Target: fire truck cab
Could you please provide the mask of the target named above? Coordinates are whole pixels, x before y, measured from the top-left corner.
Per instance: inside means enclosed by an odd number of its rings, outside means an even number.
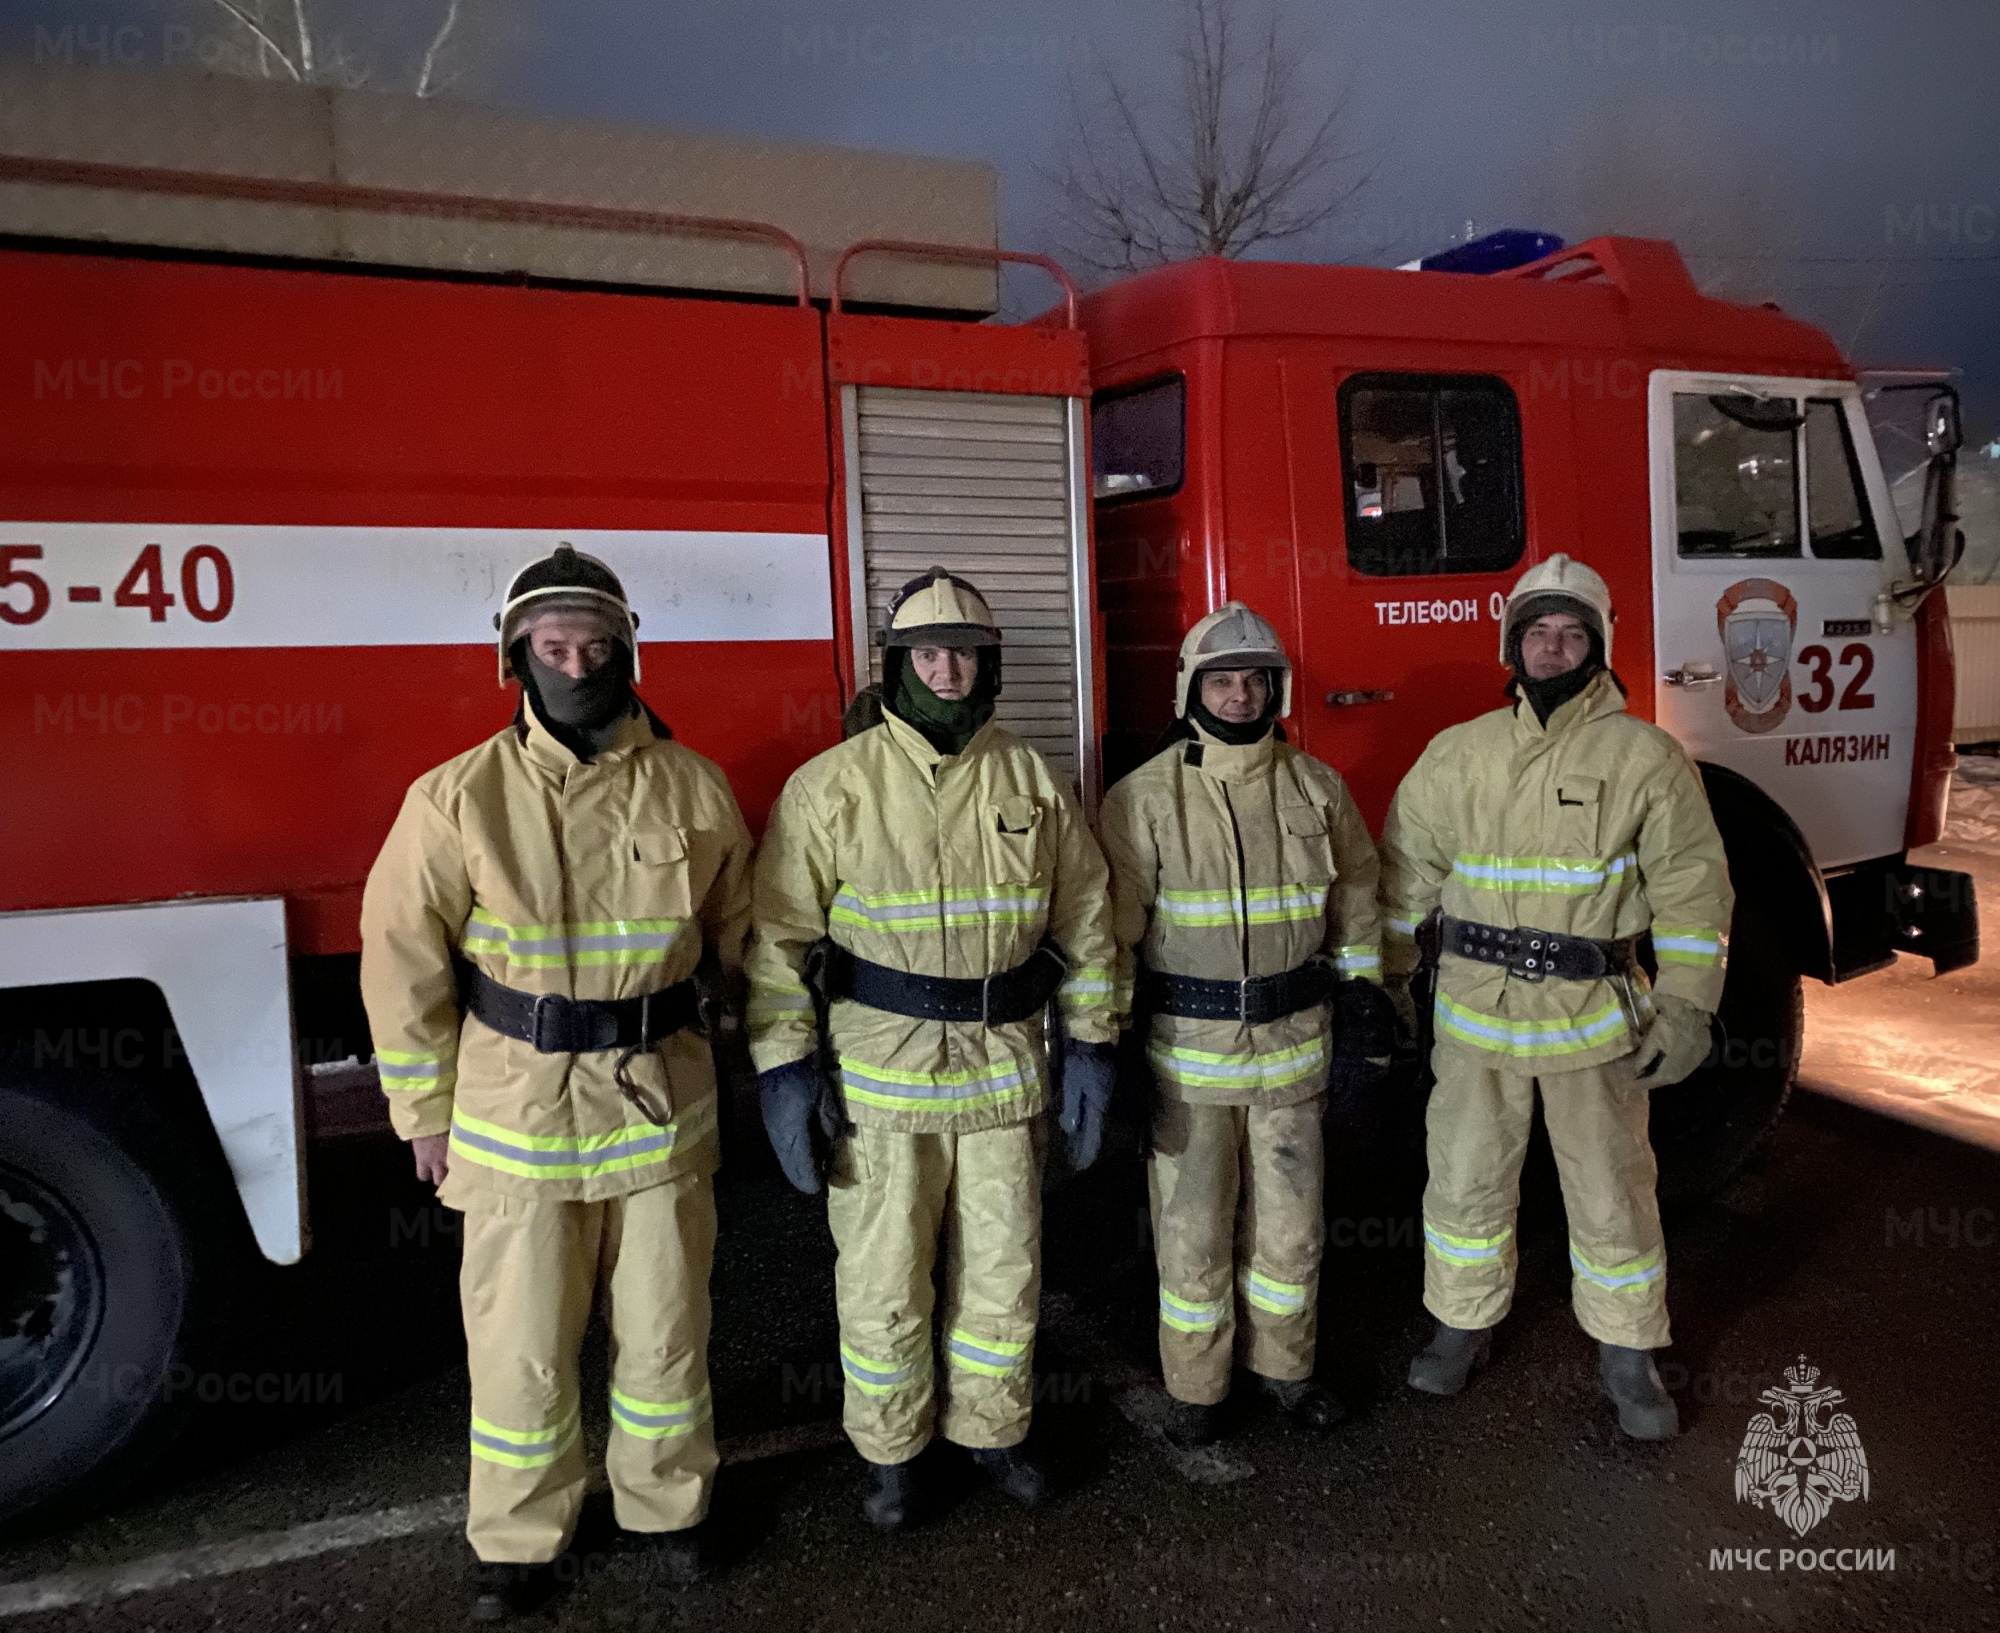
[[[1779,1113],[1797,1072],[1802,1030],[1801,976],[1837,982],[1917,951],[1945,972],[1978,956],[1969,877],[1910,866],[1905,853],[1938,838],[1951,768],[1952,659],[1938,582],[1950,566],[1948,468],[1956,443],[1955,399],[1936,394],[1932,451],[1944,477],[1923,531],[1904,540],[1852,372],[1826,336],[1779,311],[1703,298],[1671,244],[1605,237],[1491,275],[1201,260],[1130,279],[1088,297],[1099,593],[1107,627],[1108,777],[1144,759],[1169,717],[1180,633],[1226,599],[1241,599],[1275,622],[1298,666],[1291,739],[1342,771],[1377,831],[1396,783],[1438,730],[1502,703],[1497,626],[1506,590],[1528,565],[1562,551],[1602,572],[1617,608],[1613,654],[1633,711],[1673,731],[1699,764],[1726,840],[1737,894],[1720,1063],[1654,1104],[1654,1131],[1668,1196],[1704,1194],[1733,1172]]]

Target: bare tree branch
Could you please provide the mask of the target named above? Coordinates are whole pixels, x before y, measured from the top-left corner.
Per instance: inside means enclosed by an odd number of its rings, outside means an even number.
[[[299,77],[309,82],[314,78],[314,67],[312,35],[305,8],[305,0],[292,0],[298,48]]]
[[[266,52],[275,57],[291,79],[300,80],[304,78],[299,68],[259,22],[229,0],[211,0],[217,7],[251,34],[257,43],[258,63],[261,72]]]
[[[418,76],[415,91],[417,98],[428,98],[446,87],[435,78],[439,54],[457,23],[462,0],[448,0],[445,16],[424,54]]]
[[[1348,110],[1345,92],[1323,110],[1308,110],[1303,71],[1310,52],[1296,47],[1278,10],[1265,12],[1247,60],[1242,45],[1247,0],[1182,0],[1181,31],[1175,52],[1174,92],[1167,107],[1148,106],[1129,84],[1100,59],[1093,64],[1088,92],[1071,82],[1072,129],[1067,154],[1052,178],[1060,194],[1067,257],[1092,272],[1117,274],[1203,254],[1238,257],[1257,247],[1308,234],[1336,216],[1366,181],[1364,174],[1342,186],[1336,173],[1359,155],[1339,150],[1337,137]]]

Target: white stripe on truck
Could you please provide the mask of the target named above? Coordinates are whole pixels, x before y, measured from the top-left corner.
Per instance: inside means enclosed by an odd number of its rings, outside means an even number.
[[[0,651],[210,647],[241,648],[491,644],[506,585],[521,566],[565,542],[608,563],[627,587],[644,642],[827,640],[833,635],[828,537],[820,533],[18,522],[0,522]]]

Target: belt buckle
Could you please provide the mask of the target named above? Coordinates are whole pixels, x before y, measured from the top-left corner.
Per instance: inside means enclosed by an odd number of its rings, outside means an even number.
[[[991,993],[995,975],[991,973],[981,978],[980,989],[980,1025],[989,1027],[995,1024],[991,1018],[992,1008]]]
[[[537,1052],[551,1054],[567,1052],[545,1040],[547,1031],[561,1028],[562,1011],[559,1007],[564,1001],[560,994],[540,994],[534,999],[530,1025],[530,1042]]]
[[[1544,942],[1539,935],[1523,944],[1517,940],[1512,950],[1515,956],[1509,970],[1520,979],[1532,983],[1538,983],[1545,979],[1548,973],[1548,959],[1538,956],[1543,952]]]
[[[1247,978],[1238,983],[1238,1022],[1246,1027],[1254,1024],[1251,1018],[1251,980]]]

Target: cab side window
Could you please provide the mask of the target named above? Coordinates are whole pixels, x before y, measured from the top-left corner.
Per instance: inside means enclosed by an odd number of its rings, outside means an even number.
[[[1352,376],[1341,385],[1338,399],[1349,564],[1368,576],[1413,576],[1501,571],[1518,563],[1525,545],[1521,443],[1517,402],[1505,382],[1492,377],[1369,374]]]

